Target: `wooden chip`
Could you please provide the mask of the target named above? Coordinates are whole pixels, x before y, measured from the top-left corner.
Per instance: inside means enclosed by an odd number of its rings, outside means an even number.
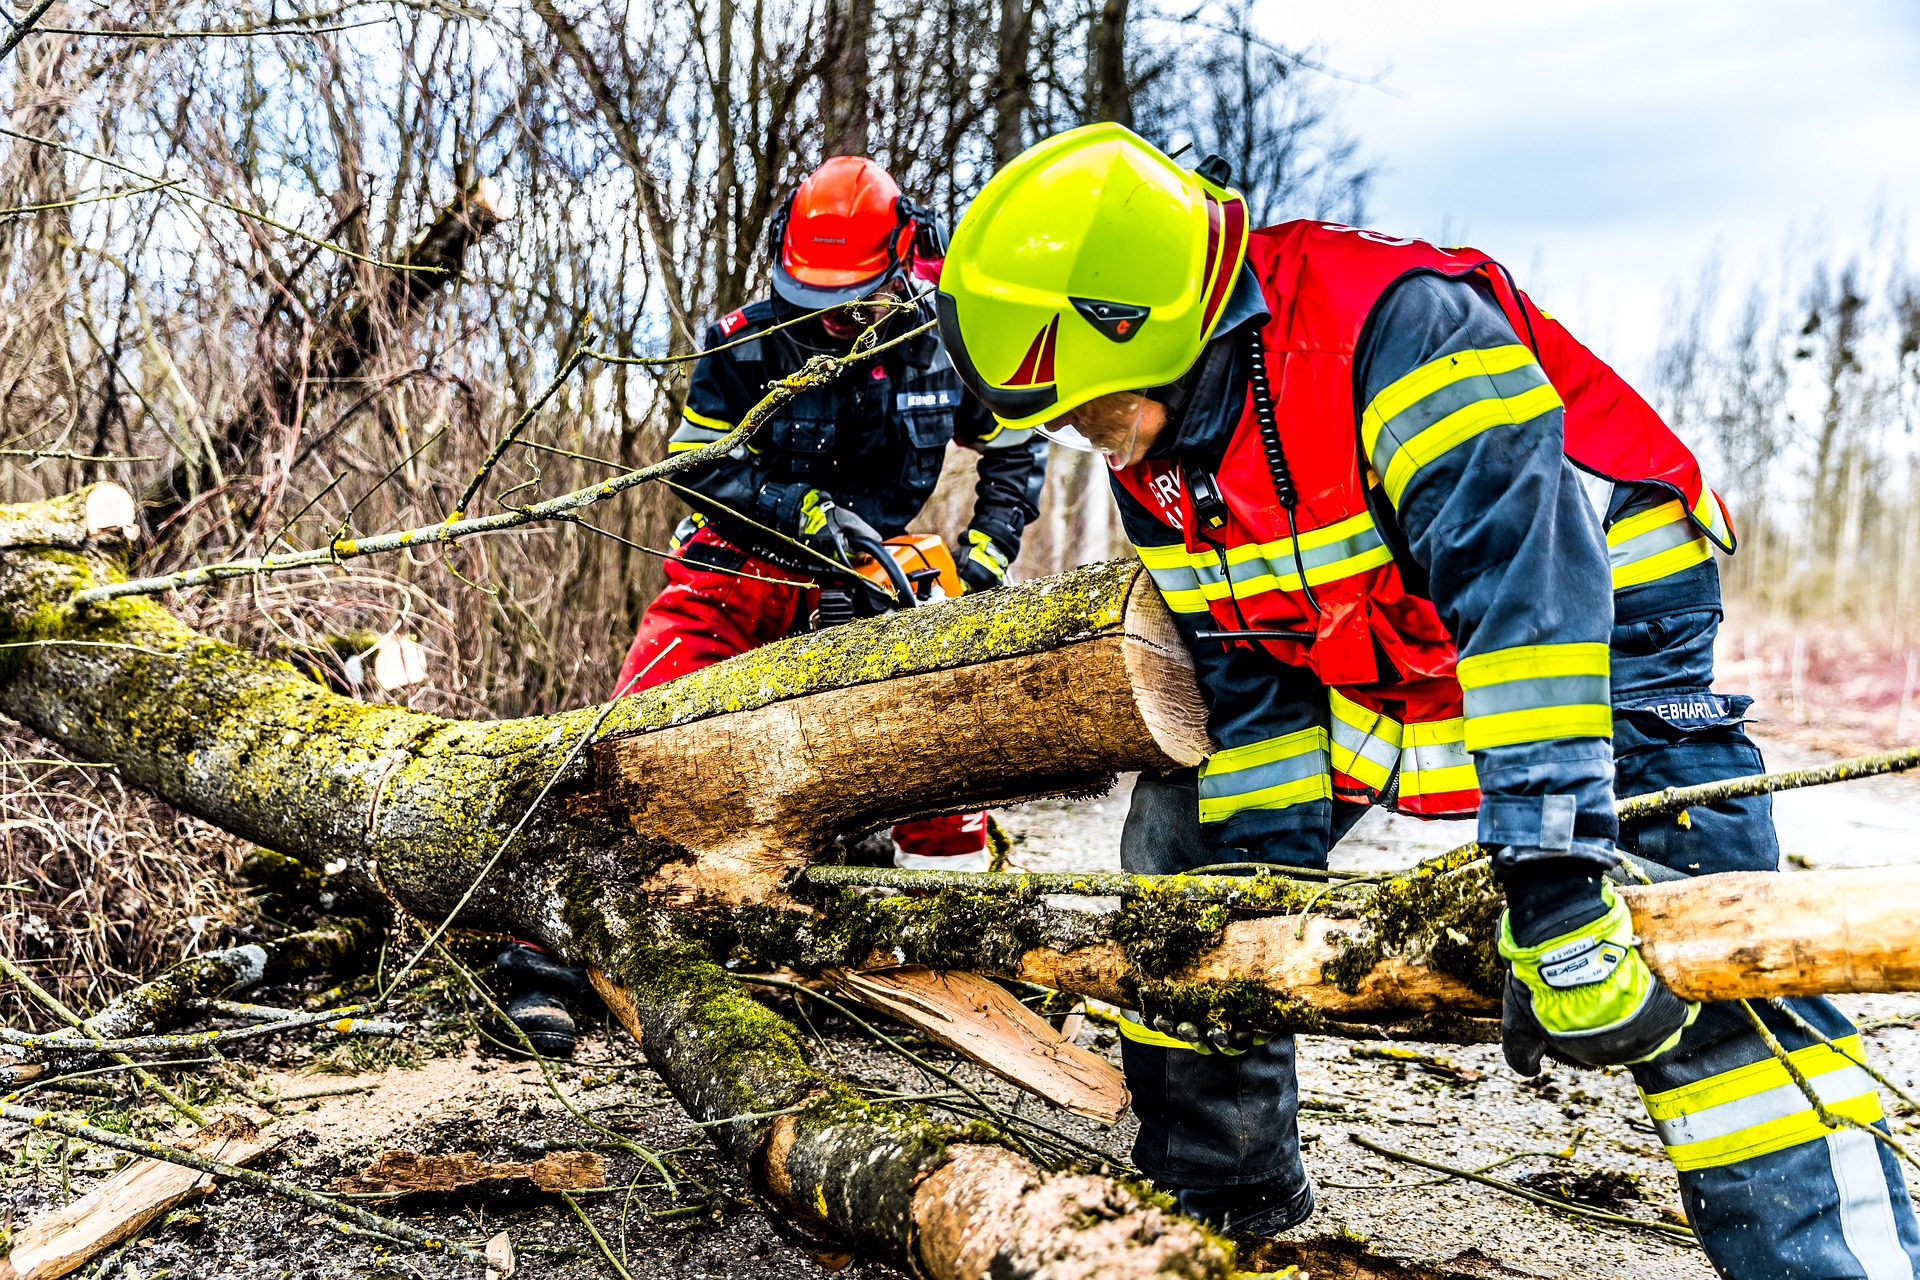
[[[490,1238],[484,1248],[484,1256],[487,1261],[486,1280],[510,1280],[517,1268],[517,1259],[508,1233],[503,1231]]]
[[[1113,1123],[1123,1114],[1130,1100],[1121,1071],[1106,1059],[1071,1042],[997,983],[975,974],[910,966],[864,971],[828,970],[822,976],[841,994],[906,1023],[1012,1083],[1074,1113]]]
[[[352,1176],[334,1179],[331,1186],[334,1191],[390,1197],[427,1192],[446,1192],[482,1184],[523,1181],[548,1192],[595,1189],[606,1186],[606,1162],[604,1156],[590,1152],[553,1152],[533,1162],[487,1162],[472,1154],[430,1155],[399,1149],[381,1152],[367,1168]]]
[[[0,1280],[46,1280],[71,1273],[94,1256],[140,1230],[181,1201],[208,1193],[212,1179],[188,1168],[148,1158],[137,1159],[71,1205],[42,1214],[14,1235],[12,1251],[0,1266]],[[279,1143],[281,1136],[243,1114],[228,1115],[171,1144],[233,1165],[246,1165]]]

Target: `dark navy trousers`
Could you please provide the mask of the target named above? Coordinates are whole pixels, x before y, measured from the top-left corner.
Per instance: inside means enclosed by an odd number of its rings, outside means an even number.
[[[1632,1072],[1676,1169],[1686,1211],[1714,1266],[1726,1280],[1913,1280],[1920,1272],[1920,1231],[1894,1154],[1862,1127],[1828,1128],[1735,1003],[1706,1005],[1676,1050]],[[1223,1195],[1239,1203],[1311,1203],[1299,1146],[1293,1038],[1279,1037],[1241,1057],[1222,1057],[1123,1040],[1123,1062],[1141,1126],[1133,1160],[1156,1184],[1197,1207]],[[1717,606],[1615,625],[1611,640],[1615,793],[1624,796],[1763,772],[1762,756],[1742,726],[1750,699],[1713,693],[1713,642],[1721,616]],[[1684,874],[1778,870],[1779,851],[1769,796],[1726,801],[1622,827],[1621,846]],[[1812,999],[1753,1005],[1830,1112],[1885,1131],[1880,1102],[1852,1025],[1828,1000]],[[1199,833],[1193,775],[1140,778],[1122,842],[1123,866],[1141,872],[1178,873],[1213,860]],[[1288,847],[1262,851],[1271,861],[1316,867],[1362,812],[1357,806],[1316,800],[1323,808]]]

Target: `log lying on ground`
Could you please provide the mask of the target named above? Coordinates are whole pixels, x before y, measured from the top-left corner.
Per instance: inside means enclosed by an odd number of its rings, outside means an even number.
[[[79,1025],[76,1034],[91,1039],[111,1039],[149,1034],[174,1027],[195,1002],[224,997],[263,983],[277,983],[324,972],[363,952],[376,930],[363,919],[340,919],[272,941],[222,949],[182,961],[151,980],[121,994]]]
[[[937,1125],[910,1108],[868,1102],[812,1064],[796,1030],[746,993],[660,906],[784,902],[781,880],[825,849],[833,836],[912,816],[1105,786],[1114,771],[1196,762],[1205,750],[1198,699],[1163,611],[1135,567],[1113,566],[907,618],[791,641],[623,702],[603,724],[604,740],[561,777],[545,806],[473,895],[459,922],[516,931],[596,968],[607,1000],[689,1112],[703,1122],[790,1220],[836,1245],[942,1278],[1044,1257],[1055,1277],[1226,1276],[1231,1252],[1202,1229],[1113,1181],[1051,1175],[1010,1152],[971,1153],[985,1139]],[[460,723],[336,697],[292,672],[192,632],[144,597],[74,609],[72,591],[122,574],[112,541],[38,536],[0,554],[0,709],[187,811],[312,864],[346,861],[349,876],[423,918],[442,918],[476,880],[597,717],[594,711],[495,724]],[[18,527],[70,529],[84,524],[84,493],[22,511]],[[992,1209],[975,1236],[918,1227]],[[964,1171],[932,1178],[964,1151]],[[943,706],[938,724],[918,708]]]
[[[743,992],[713,958],[720,951],[852,966],[906,962],[1003,973],[1177,1014],[1334,1031],[1422,1016],[1430,1039],[1462,1033],[1436,1021],[1492,1011],[1491,896],[1482,869],[1443,860],[1371,890],[1364,902],[1324,885],[1273,887],[1262,916],[1175,892],[1145,895],[1107,913],[949,893],[922,900],[795,900],[786,885],[837,836],[904,819],[1101,786],[1114,772],[1194,763],[1206,752],[1199,699],[1159,599],[1136,565],[1108,565],[771,646],[596,712],[479,725],[353,702],[187,629],[145,597],[75,608],[72,592],[119,576],[109,534],[87,541],[84,493],[0,516],[0,546],[9,528],[45,530],[0,551],[0,644],[1,710],[187,811],[309,862],[345,862],[349,876],[423,918],[443,918],[478,880],[459,922],[527,935],[601,971],[600,990],[682,1102],[794,1220],[869,1254],[943,1275],[977,1274],[982,1248],[1001,1264],[1054,1255],[1057,1275],[1218,1274],[1226,1257],[1203,1233],[1111,1183],[1069,1187],[1009,1153],[981,1153],[906,1109],[866,1102],[811,1064],[794,1029]],[[1897,904],[1878,883],[1845,932],[1811,935],[1828,949],[1791,964],[1732,935],[1723,954],[1687,953],[1677,988],[1717,965],[1750,996],[1920,984],[1897,963],[1914,903]],[[1727,890],[1706,880],[1649,891],[1642,932],[1694,928],[1703,910],[1731,936],[1740,925],[1727,893],[1785,892],[1772,880]],[[970,1240],[933,1226],[972,1214],[1006,1232]],[[604,737],[562,772],[583,735],[598,722]],[[548,783],[556,784],[536,822],[521,822]],[[1883,958],[1863,967],[1847,960],[1849,947]],[[1788,882],[1818,894],[1812,874]]]

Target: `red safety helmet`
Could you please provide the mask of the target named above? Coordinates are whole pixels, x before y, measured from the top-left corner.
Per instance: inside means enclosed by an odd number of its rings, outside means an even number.
[[[890,175],[866,157],[840,156],[828,160],[801,182],[769,226],[773,252],[773,291],[793,306],[814,310],[863,299],[892,276],[911,267],[918,239],[923,256],[940,256],[940,232],[931,214],[906,199]]]

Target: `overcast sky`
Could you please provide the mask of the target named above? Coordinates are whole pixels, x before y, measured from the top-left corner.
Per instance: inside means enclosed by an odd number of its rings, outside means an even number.
[[[1348,89],[1344,118],[1382,168],[1369,220],[1381,229],[1470,244],[1505,261],[1541,303],[1630,373],[1638,373],[1653,347],[1665,298],[1720,243],[1732,274],[1744,277],[1790,237],[1866,241],[1876,209],[1898,222],[1920,206],[1920,4],[1913,0],[1460,0],[1442,5],[1428,0],[1261,0],[1263,29],[1289,43],[1325,41],[1330,65],[1357,75],[1386,72],[1382,88]]]

